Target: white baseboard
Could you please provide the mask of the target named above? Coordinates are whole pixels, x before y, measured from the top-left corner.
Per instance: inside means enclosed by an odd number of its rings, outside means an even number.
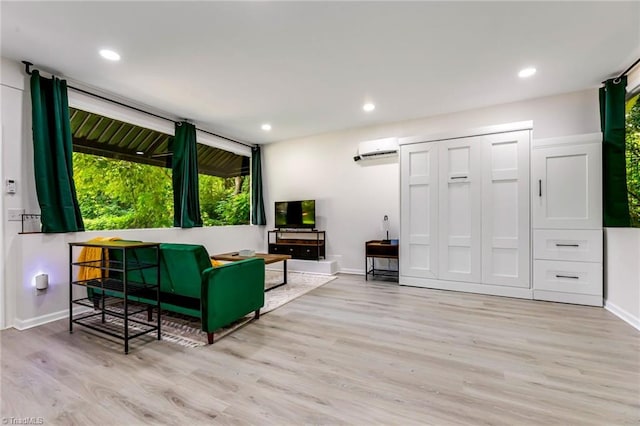
[[[533,299],[538,300],[571,304],[601,307],[603,306],[603,300],[602,295],[594,295],[570,293],[559,292],[555,291],[539,290],[534,289],[533,294]]]
[[[18,330],[23,330],[42,325],[54,321],[61,319],[68,318],[69,314],[69,309],[64,310],[44,315],[26,320],[15,319],[13,327]],[[73,314],[76,315],[91,311],[91,308],[79,306],[74,308]]]
[[[523,288],[503,286],[483,284],[462,282],[423,278],[409,277],[400,275],[399,280],[400,285],[446,290],[450,290],[489,295],[528,299],[532,299],[532,290],[528,288]]]
[[[636,317],[625,310],[614,304],[606,300],[605,299],[605,303],[604,307],[610,312],[621,319],[629,324],[638,330],[640,330],[640,318]]]
[[[359,275],[364,276],[365,274],[364,270],[349,268],[343,268],[338,272],[345,274]]]
[[[301,272],[322,275],[335,275],[337,272],[337,262],[334,260],[317,260],[319,261],[311,260],[291,259],[287,261],[287,270],[290,272]],[[266,270],[282,271],[283,267],[283,262],[277,262],[267,266]]]

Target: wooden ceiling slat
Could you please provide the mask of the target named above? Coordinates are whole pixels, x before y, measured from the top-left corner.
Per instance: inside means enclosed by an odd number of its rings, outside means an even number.
[[[95,140],[96,140],[103,143],[108,142],[109,138],[107,136],[109,131],[113,126],[116,122],[114,120],[110,120],[105,128],[101,133]]]
[[[147,150],[150,154],[153,154],[159,152],[158,147],[162,146],[163,142],[167,142],[167,144],[170,137],[170,136],[157,132],[157,136],[154,140],[149,146]]]
[[[151,131],[148,132],[148,133],[142,140],[138,145],[138,150],[141,151],[146,151],[147,143],[146,144],[147,140],[148,140],[154,136],[155,132]]]
[[[99,117],[97,121],[86,134],[86,137],[89,139],[99,139],[96,137],[91,137],[91,136],[96,129],[103,123],[104,117]]]
[[[144,128],[137,128],[140,130],[136,133],[135,137],[134,135],[128,144],[127,143],[127,148],[130,149],[134,148],[139,151],[140,145],[141,144],[137,141],[141,138],[142,135],[146,134],[146,132],[151,130],[149,130]]]
[[[90,119],[92,115],[93,114],[87,113],[86,112],[86,116],[82,121],[78,127],[76,131],[74,131],[74,135],[77,132],[81,132],[81,128],[82,130],[83,128]]]
[[[131,126],[124,136],[119,139],[119,141],[115,141],[111,140],[115,143],[111,144],[112,146],[123,147],[128,145],[127,141],[131,133],[137,130],[137,126],[133,125],[129,125]]]

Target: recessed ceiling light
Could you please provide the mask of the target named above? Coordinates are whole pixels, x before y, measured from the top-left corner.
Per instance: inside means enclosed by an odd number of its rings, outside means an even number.
[[[528,68],[522,69],[518,74],[519,77],[522,78],[526,78],[532,76],[536,73],[536,68],[530,67]]]
[[[271,126],[270,124],[266,123],[261,126],[262,130],[266,131],[270,131],[272,127]]]
[[[375,109],[375,105],[372,103],[365,103],[363,106],[363,110],[367,112],[370,112],[374,110]]]
[[[117,52],[107,49],[103,49],[98,53],[104,58],[108,60],[114,61],[118,61],[120,60],[120,56]]]
[[[144,155],[144,152],[142,151],[136,151],[136,154],[139,155]]]

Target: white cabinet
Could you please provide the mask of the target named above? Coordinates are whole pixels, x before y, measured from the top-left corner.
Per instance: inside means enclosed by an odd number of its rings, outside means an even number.
[[[420,142],[414,140],[401,144],[401,207],[400,284],[510,296],[531,298],[530,269],[530,224],[529,165],[530,129]]]
[[[602,229],[602,207],[601,136],[590,137],[590,135],[580,139],[573,137],[569,140],[579,144],[566,144],[561,138],[544,140],[543,145],[536,145],[533,150],[533,165],[532,214],[534,227],[542,229]],[[560,145],[550,145],[554,141]]]
[[[401,209],[400,262],[400,269],[405,276],[424,278],[437,278],[438,256],[438,149],[437,144],[420,144],[401,147],[401,153],[401,197],[403,205]]]
[[[600,306],[603,302],[602,237],[602,202],[601,133],[540,140],[534,142],[532,162],[532,213],[534,232],[534,256],[533,295],[535,299]]]

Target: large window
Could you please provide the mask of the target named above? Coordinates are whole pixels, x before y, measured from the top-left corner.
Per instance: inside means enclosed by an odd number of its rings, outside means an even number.
[[[640,93],[630,99],[627,103],[626,114],[626,161],[627,183],[629,205],[631,221],[631,226],[636,227],[640,227],[640,99]]]
[[[79,204],[86,230],[158,228],[173,226],[173,203],[171,169],[128,161],[75,152],[73,152],[74,177]]]
[[[170,145],[173,136],[77,109],[70,108],[74,149],[73,158],[75,185],[86,230],[158,228],[173,226],[173,200]],[[198,143],[199,191],[204,226],[249,224],[249,158]]]

